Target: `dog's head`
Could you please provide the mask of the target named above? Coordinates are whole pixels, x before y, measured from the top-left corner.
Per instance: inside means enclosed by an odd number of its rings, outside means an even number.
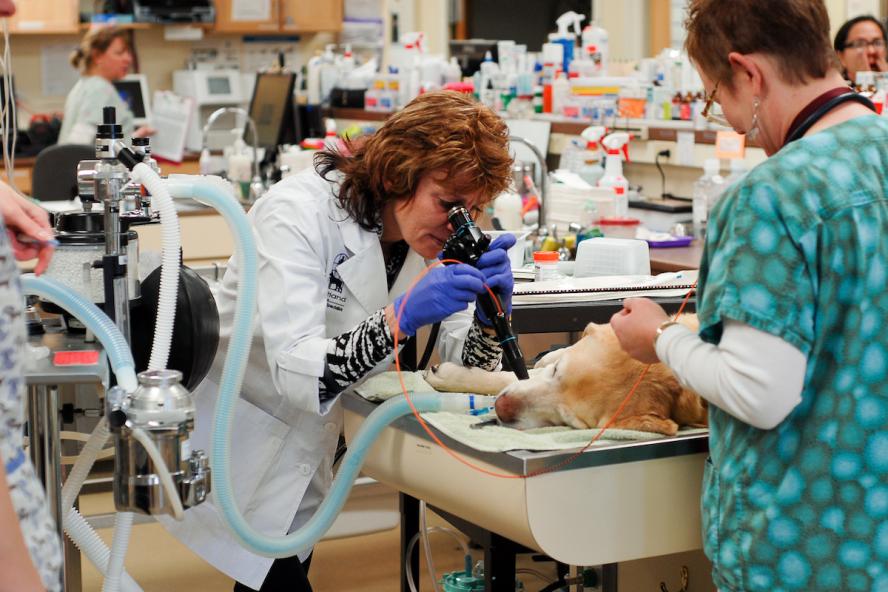
[[[571,346],[549,353],[534,367],[538,369],[529,379],[511,384],[501,391],[495,403],[496,413],[501,423],[521,429],[554,425],[565,425],[580,429],[602,426],[612,417],[644,368],[643,364],[631,358],[622,349],[610,325],[589,323],[579,341]],[[649,413],[666,418],[670,417],[674,403],[682,389],[670,372],[660,363],[653,367],[632,398],[630,413],[639,414]],[[690,318],[685,322],[696,323],[696,319]]]
[[[542,358],[535,366],[537,370],[530,379],[514,383],[506,387],[497,398],[495,407],[497,415],[502,423],[522,429],[552,425],[567,425],[577,428],[587,428],[588,413],[576,414],[576,406],[587,407],[583,400],[586,393],[598,394],[612,382],[607,377],[609,367],[635,364],[622,350],[610,326],[590,323],[585,330],[581,340],[569,347],[553,351]]]

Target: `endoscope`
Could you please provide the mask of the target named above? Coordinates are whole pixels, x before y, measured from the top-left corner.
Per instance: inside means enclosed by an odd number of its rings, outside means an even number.
[[[490,237],[482,232],[474,222],[464,206],[455,206],[448,211],[448,218],[454,231],[443,246],[443,258],[457,261],[475,266],[480,258],[487,250],[491,241]],[[507,315],[502,306],[500,296],[487,291],[477,297],[477,304],[492,323],[498,340],[502,348],[504,357],[511,369],[520,380],[528,379],[529,375],[516,336],[513,332]]]

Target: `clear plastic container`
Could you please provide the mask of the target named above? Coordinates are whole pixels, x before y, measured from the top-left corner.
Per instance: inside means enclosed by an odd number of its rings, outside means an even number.
[[[715,204],[726,187],[725,182],[719,173],[720,161],[714,158],[704,161],[704,174],[694,183],[693,190],[692,215],[695,237],[700,239],[704,236],[709,214]]]
[[[636,218],[612,217],[610,218],[602,218],[598,220],[598,226],[604,237],[611,238],[623,238],[632,239],[636,238],[637,229],[640,227],[640,220]]]
[[[557,252],[553,251],[538,251],[533,253],[534,265],[534,281],[543,281],[556,279],[560,276],[558,269],[559,256]]]

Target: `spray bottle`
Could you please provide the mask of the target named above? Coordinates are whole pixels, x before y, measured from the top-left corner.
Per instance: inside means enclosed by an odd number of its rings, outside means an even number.
[[[584,28],[582,34],[582,51],[584,59],[590,60],[594,65],[592,69],[595,76],[607,76],[607,68],[609,56],[609,36],[607,30],[605,30],[594,21]]]
[[[623,175],[622,161],[624,157],[629,162],[628,149],[628,143],[631,137],[627,132],[617,132],[606,136],[601,142],[606,150],[605,173],[598,183],[598,187],[612,187],[615,193],[616,203],[615,213],[618,218],[628,217],[628,181]]]
[[[583,163],[578,172],[581,178],[592,186],[596,186],[605,173],[604,168],[602,167],[600,142],[602,137],[606,134],[607,128],[603,126],[591,126],[584,129],[580,135],[586,142],[585,150],[582,157]]]
[[[573,59],[577,36],[581,35],[580,22],[585,19],[585,16],[572,11],[567,11],[555,20],[559,31],[549,35],[549,41],[555,43],[561,44],[564,49],[562,68],[563,72],[569,72],[570,63]],[[575,32],[570,32],[569,28],[572,23]]]

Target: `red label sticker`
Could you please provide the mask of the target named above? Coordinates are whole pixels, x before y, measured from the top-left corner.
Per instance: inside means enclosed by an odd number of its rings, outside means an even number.
[[[54,353],[53,363],[57,366],[90,365],[94,365],[98,363],[99,359],[99,352],[94,350],[84,350],[82,351],[59,351]]]

